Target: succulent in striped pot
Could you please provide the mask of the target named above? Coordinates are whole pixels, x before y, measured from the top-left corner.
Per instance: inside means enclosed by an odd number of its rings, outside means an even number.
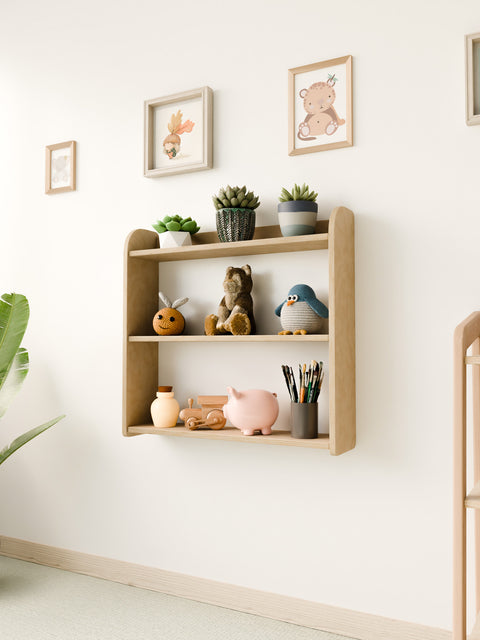
[[[318,206],[316,200],[318,193],[312,190],[305,183],[301,186],[295,184],[291,191],[283,188],[279,197],[278,213],[280,228],[283,236],[288,236],[305,235],[315,233],[315,229],[318,210]]]
[[[252,239],[255,231],[255,210],[260,204],[259,198],[255,195],[253,191],[249,191],[246,186],[241,187],[228,185],[227,187],[220,189],[217,195],[213,196],[213,202],[216,209],[216,223],[218,236],[221,242],[228,242],[246,240]]]

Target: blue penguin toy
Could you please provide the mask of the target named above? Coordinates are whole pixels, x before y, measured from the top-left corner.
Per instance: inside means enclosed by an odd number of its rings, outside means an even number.
[[[301,335],[317,333],[326,333],[325,327],[326,325],[325,319],[328,318],[328,309],[322,302],[317,299],[314,291],[310,286],[303,284],[297,284],[291,288],[286,299],[275,309],[275,314],[280,317],[281,324],[283,331],[279,332],[279,335],[285,335],[290,334]]]

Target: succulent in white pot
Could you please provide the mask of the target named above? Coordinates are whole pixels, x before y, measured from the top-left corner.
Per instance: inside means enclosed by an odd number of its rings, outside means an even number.
[[[316,200],[318,193],[310,190],[308,185],[304,184],[300,187],[296,183],[290,192],[283,187],[279,197],[278,214],[280,228],[283,236],[290,236],[305,235],[315,233],[315,229],[318,210],[318,206]]]
[[[183,218],[177,214],[173,216],[166,215],[163,219],[151,225],[159,233],[160,239],[160,247],[163,248],[190,245],[192,244],[191,236],[196,233],[200,228],[196,222],[191,217]]]

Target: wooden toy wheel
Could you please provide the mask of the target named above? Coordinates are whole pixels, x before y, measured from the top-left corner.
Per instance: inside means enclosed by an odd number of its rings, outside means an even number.
[[[192,417],[191,417],[187,420],[186,425],[190,430],[196,430],[198,421],[196,418]]]
[[[223,428],[226,422],[225,416],[221,410],[214,410],[208,413],[207,419],[207,423],[210,428],[214,430],[218,430]]]

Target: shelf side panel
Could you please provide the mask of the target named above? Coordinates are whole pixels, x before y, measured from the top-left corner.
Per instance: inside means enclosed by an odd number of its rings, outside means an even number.
[[[139,229],[132,232],[126,240],[124,258],[124,323],[123,366],[123,435],[129,435],[127,427],[150,420],[149,408],[157,390],[158,380],[158,348],[156,343],[129,343],[129,336],[133,334],[148,334],[152,332],[152,319],[158,308],[158,265],[152,262],[135,260],[130,257],[130,251],[159,248],[158,234],[152,231]]]
[[[330,358],[329,368],[330,372],[329,387],[330,422],[330,450],[333,455],[338,455],[354,448],[356,440],[356,403],[355,362],[355,294],[354,217],[351,211],[343,207],[339,207],[333,210],[330,220],[329,235],[329,292],[330,318],[329,322],[330,344],[329,352]]]

